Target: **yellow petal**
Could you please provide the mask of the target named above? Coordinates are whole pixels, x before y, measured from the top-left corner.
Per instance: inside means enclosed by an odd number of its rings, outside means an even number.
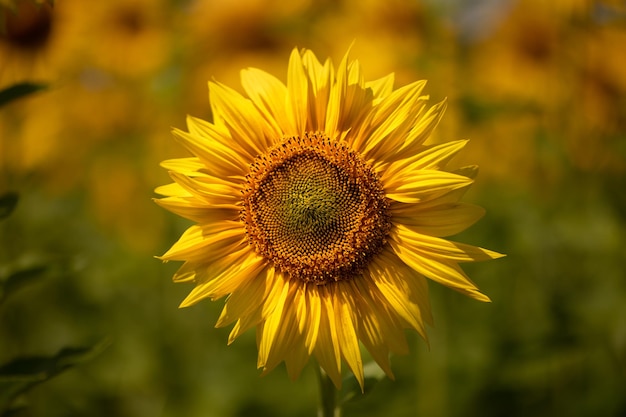
[[[352,297],[350,295],[350,286],[344,283],[338,282],[336,285],[337,294],[334,301],[335,305],[334,310],[336,314],[339,344],[341,348],[342,356],[360,384],[362,391],[364,388],[364,383],[363,366],[357,334],[355,328],[355,311],[356,307]]]
[[[278,302],[280,299],[280,295],[283,288],[286,284],[285,278],[283,274],[277,271],[275,267],[268,267],[266,275],[266,279],[268,283],[267,287],[267,291],[265,295],[266,302],[264,303],[262,311],[262,316],[264,319],[270,315],[278,306]]]
[[[448,161],[465,146],[468,141],[464,140],[452,141],[437,145],[433,145],[422,150],[418,153],[406,158],[395,161],[387,166],[380,173],[381,177],[381,181],[386,182],[391,178],[403,171],[431,170],[435,170],[444,168]]]
[[[195,262],[185,262],[176,272],[173,277],[173,281],[178,283],[183,282],[192,282],[196,280],[197,271],[199,267],[202,267]]]
[[[433,325],[433,320],[429,296],[428,283],[427,279],[422,275],[418,273],[401,261],[393,252],[390,248],[386,248],[378,256],[380,260],[390,267],[391,275],[396,281],[396,285],[407,297],[410,303],[414,304],[419,308],[422,319],[426,324]],[[423,334],[424,341],[428,341],[426,334]]]
[[[172,197],[192,197],[192,194],[187,191],[177,183],[173,183],[161,186],[160,186],[155,189],[155,193],[165,196]]]
[[[241,335],[254,326],[258,326],[262,319],[260,309],[256,309],[250,314],[246,316],[242,317],[236,322],[231,331],[228,338],[227,344],[230,345]]]
[[[358,328],[359,338],[372,357],[389,377],[394,378],[389,361],[389,355],[390,351],[400,354],[406,354],[409,350],[404,333],[404,329],[397,319],[390,315],[388,310],[384,306],[385,299],[369,281],[361,279],[351,281],[359,300],[357,303],[359,314]],[[377,296],[371,293],[379,294]]]
[[[298,330],[298,326],[294,311],[295,303],[287,303],[284,308],[283,315],[276,337],[276,341],[273,345],[263,369],[265,374],[270,371],[281,362],[285,360],[290,377],[295,378],[300,372],[305,363],[308,356],[304,347],[302,336]],[[291,299],[294,293],[295,287],[292,286],[287,297]]]
[[[395,77],[394,73],[391,73],[379,79],[365,83],[366,88],[371,89],[373,94],[373,104],[377,104],[383,99],[390,95],[393,90],[393,86]]]
[[[336,72],[336,77],[331,87],[329,95],[328,106],[326,112],[325,133],[331,138],[335,138],[339,137],[342,114],[348,82],[348,52],[343,57]]]
[[[416,203],[425,201],[439,197],[454,190],[469,186],[474,181],[469,178],[443,171],[433,170],[419,170],[415,171],[408,171],[399,173],[389,179],[383,184],[388,198],[404,203]]]
[[[429,137],[440,121],[444,114],[447,107],[447,100],[445,99],[431,107],[426,114],[422,116],[417,124],[413,128],[407,138],[405,145],[406,148],[412,150],[415,146],[423,144]]]
[[[159,164],[168,171],[174,171],[190,176],[199,175],[198,171],[207,167],[198,157],[190,157],[188,158],[183,158],[171,159],[163,161]]]
[[[398,276],[392,265],[378,264],[376,260],[372,260],[371,270],[369,275],[372,285],[375,285],[385,298],[386,304],[391,309],[411,328],[418,331],[426,340],[426,333],[420,309],[417,303],[411,301],[406,291],[402,289],[408,287],[401,282],[402,278]]]
[[[373,108],[368,117],[363,123],[352,146],[363,155],[366,159],[383,160],[387,157],[391,156],[404,144],[406,137],[422,107],[425,105],[426,97],[420,95],[426,82],[418,81],[394,91]]]
[[[399,326],[394,328],[388,325],[383,319],[373,312],[371,304],[368,300],[367,296],[363,297],[358,293],[356,293],[358,317],[359,317],[357,328],[359,340],[371,355],[376,362],[387,375],[390,379],[394,379],[389,360],[389,348],[387,339],[384,334],[390,332],[404,331]]]
[[[473,165],[462,167],[460,168],[452,171],[453,173],[467,177],[473,179],[475,179],[478,173],[478,166],[474,165]]]
[[[319,288],[315,286],[308,287],[306,292],[307,308],[307,316],[308,320],[306,332],[305,344],[310,355],[315,348],[319,332],[322,312],[321,309],[321,296],[319,292]]]
[[[289,61],[288,71],[287,94],[287,115],[291,121],[292,131],[284,132],[288,135],[297,135],[302,136],[306,130],[309,110],[308,95],[308,80],[306,76],[301,56],[298,50],[294,49],[291,54]]]
[[[209,82],[209,90],[212,112],[213,110],[214,123],[222,125],[228,129],[235,143],[245,151],[250,160],[262,153],[272,145],[275,139],[270,127],[250,100],[245,98],[234,90],[221,84],[213,82]]]
[[[249,68],[241,72],[242,86],[247,94],[271,127],[273,128],[276,140],[281,139],[285,134],[291,130],[291,122],[286,112],[287,87],[279,80],[275,77],[261,70],[254,68]]]
[[[292,299],[290,303],[292,307],[291,311],[296,324],[291,335],[292,339],[291,346],[289,347],[285,356],[285,362],[288,374],[292,380],[296,379],[307,362],[310,355],[306,342],[307,329],[311,326],[307,310],[308,298],[306,289],[308,285],[299,283],[295,285],[295,290],[292,294]]]
[[[237,290],[247,280],[256,278],[264,267],[265,263],[263,259],[250,252],[247,247],[224,257],[210,265],[205,274],[207,281],[198,284],[183,301],[180,306],[181,308],[192,305],[203,299],[208,298],[215,300],[223,297]]]
[[[256,279],[267,265],[267,261],[246,247],[223,258],[222,266],[223,270],[235,264],[238,268],[231,268],[229,274],[221,274],[215,278],[208,282],[210,289],[212,299],[218,299],[228,295],[239,289],[242,283],[250,279]]]
[[[199,261],[209,257],[219,257],[226,250],[231,250],[234,245],[245,244],[245,231],[240,222],[232,221],[223,221],[214,225],[204,226],[194,225],[188,228],[174,245],[163,255],[158,259],[167,260],[194,260]]]
[[[219,126],[201,119],[190,116],[187,116],[186,121],[189,133],[195,137],[195,141],[193,144],[200,153],[196,153],[192,148],[193,153],[200,157],[205,165],[213,163],[212,158],[220,158],[225,160],[225,162],[234,166],[240,171],[246,168],[250,160],[250,155],[246,152],[246,148],[234,140],[229,130],[223,125]],[[206,160],[202,157],[207,155],[210,159]]]
[[[230,181],[207,175],[202,177],[191,178],[176,172],[170,172],[170,176],[188,192],[196,197],[213,206],[218,206],[223,205],[232,208],[237,208],[241,198],[241,185],[234,183]]]
[[[348,64],[348,77],[344,100],[342,104],[342,114],[339,126],[342,131],[350,130],[355,128],[371,108],[373,99],[373,93],[371,89],[366,88],[360,63],[357,59]]]
[[[422,208],[420,204],[393,204],[391,207],[392,219],[392,223],[397,224],[405,225],[418,233],[439,237],[451,236],[461,232],[469,227],[477,221],[484,215],[485,211],[482,207],[464,203],[450,203],[427,208]]]
[[[232,207],[224,206],[216,207],[195,198],[183,197],[167,197],[159,199],[154,199],[155,203],[164,208],[184,218],[200,223],[209,223],[218,222],[224,220],[235,221],[239,219],[239,206],[233,206]]]
[[[175,128],[172,132],[175,139],[177,139],[183,146],[196,155],[204,162],[206,170],[211,174],[222,177],[228,177],[236,175],[242,175],[247,167],[246,162],[252,159],[245,159],[230,148],[219,141],[210,139],[206,136],[202,136],[196,132],[192,133],[185,132]],[[206,127],[211,126],[207,124]]]
[[[302,62],[308,74],[310,90],[312,90],[309,95],[310,99],[314,100],[314,103],[309,103],[309,122],[310,128],[314,131],[322,131],[325,129],[326,115],[331,87],[333,80],[333,70],[330,60],[326,60],[322,66],[313,53],[309,50],[305,50],[302,56]]]
[[[255,311],[260,309],[265,300],[264,293],[265,295],[267,282],[263,275],[254,279],[247,280],[234,292],[229,295],[225,303],[224,307],[216,324],[216,327],[222,327],[231,323],[242,317],[252,315]]]
[[[307,363],[310,356],[306,349],[301,337],[297,338],[299,339],[294,340],[292,346],[288,348],[285,358],[285,362],[289,378],[293,381],[298,378],[302,370]]]
[[[403,328],[395,312],[390,309],[383,294],[378,289],[367,276],[369,274],[365,274],[361,279],[351,281],[355,284],[358,291],[356,293],[361,296],[365,305],[371,310],[372,318],[369,329],[369,333],[370,341],[377,346],[380,354],[386,354],[390,351],[399,354],[404,354],[408,353],[408,345],[405,337]],[[384,345],[384,352],[382,346],[376,345],[377,341],[381,341]],[[373,355],[374,351],[368,348]],[[377,363],[381,363],[377,358]]]
[[[421,274],[430,279],[467,295],[477,300],[488,302],[490,301],[488,297],[480,292],[476,286],[454,262],[443,259],[434,259],[423,255],[407,248],[401,244],[389,239],[389,243],[398,257],[410,267]]]
[[[331,291],[325,286],[320,287],[321,309],[321,317],[318,338],[314,351],[315,356],[319,364],[326,372],[337,388],[341,388],[341,353],[337,331],[337,323],[334,310],[333,295]]]
[[[257,368],[266,367],[272,347],[277,340],[277,336],[280,328],[283,317],[283,312],[289,289],[289,283],[285,280],[276,280],[274,284],[278,287],[278,294],[276,295],[275,308],[268,314],[264,317],[264,321],[261,325],[258,359]]]
[[[504,255],[482,248],[422,234],[418,233],[403,225],[395,225],[390,234],[390,238],[409,251],[417,252],[431,258],[439,258],[449,260],[455,262],[470,262],[483,261],[500,258]]]

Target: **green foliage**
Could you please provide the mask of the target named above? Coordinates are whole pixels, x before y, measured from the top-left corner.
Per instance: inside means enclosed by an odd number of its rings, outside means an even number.
[[[11,273],[8,277],[0,281],[0,304],[13,293],[21,288],[22,288],[41,278],[46,272],[48,268],[44,265],[37,265],[39,266],[34,266]]]
[[[18,201],[18,194],[14,192],[9,192],[0,196],[0,220],[8,217],[13,211],[17,205]]]
[[[51,356],[40,356],[20,357],[10,362],[0,366],[0,412],[4,411],[3,416],[8,415],[14,409],[13,405],[18,397],[34,387],[67,370],[80,364],[91,360],[105,348],[108,342],[102,342],[93,346],[76,348],[64,348],[55,355]]]
[[[46,381],[67,370],[90,360],[97,355],[108,345],[108,340],[92,346],[75,348],[66,347],[61,349],[57,354],[50,356],[19,356],[4,364],[0,365],[0,416],[7,417],[20,414],[26,407],[22,404],[16,404],[18,400],[34,387]],[[49,266],[44,264],[33,265],[13,271],[3,278],[2,273],[5,269],[0,263],[0,307],[19,290],[39,281],[49,271]],[[45,89],[47,85],[27,82],[10,86],[0,91],[0,107],[21,98]],[[6,192],[0,196],[0,220],[7,219],[14,211],[18,204],[19,196],[17,192]],[[0,239],[0,250],[7,251],[9,244],[14,243],[10,238]],[[22,323],[27,327],[30,323]]]
[[[48,85],[43,83],[27,82],[23,82],[21,83],[15,84],[0,90],[0,107],[4,106],[12,102],[25,97],[41,91],[47,89]]]
[[[0,366],[0,416],[6,416],[15,415],[24,409],[24,405],[16,405],[16,401],[34,387],[71,368],[90,360],[101,352],[108,343],[105,341],[90,347],[70,348],[63,348],[57,354],[50,356],[20,356]],[[25,288],[41,279],[48,271],[48,265],[35,265],[10,273],[7,277],[0,280],[0,306],[20,289]],[[0,198],[0,205],[3,216],[7,218],[17,204],[17,193],[8,193]]]

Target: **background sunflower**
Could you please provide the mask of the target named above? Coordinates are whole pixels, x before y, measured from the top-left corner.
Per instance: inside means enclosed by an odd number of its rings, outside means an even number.
[[[206,95],[206,81],[214,79],[239,90],[239,68],[257,67],[286,80],[285,60],[294,47],[305,47],[338,61],[351,43],[368,80],[395,71],[397,87],[424,78],[433,101],[449,97],[447,114],[434,134],[433,143],[470,138],[456,165],[479,164],[480,176],[463,200],[486,207],[487,217],[453,240],[475,243],[509,254],[505,260],[464,268],[494,302],[478,303],[434,285],[430,288],[435,325],[427,348],[415,335],[408,337],[410,355],[393,357],[395,382],[382,380],[368,396],[345,405],[345,416],[368,415],[488,416],[617,415],[625,414],[626,313],[624,267],[626,197],[621,190],[626,179],[626,50],[620,47],[626,37],[626,11],[622,1],[599,0],[438,2],[432,1],[282,1],[210,2],[189,0],[115,1],[87,10],[80,0],[55,0],[50,12],[61,17],[41,55],[30,61],[0,46],[0,89],[22,80],[47,81],[49,89],[0,107],[0,195],[16,190],[20,196],[14,211],[0,222],[0,277],[4,294],[0,306],[0,366],[26,356],[78,361],[65,346],[91,346],[108,337],[109,345],[96,356],[11,400],[25,415],[58,416],[72,415],[301,416],[314,414],[315,376],[311,366],[292,384],[281,366],[261,379],[255,368],[255,335],[245,332],[232,347],[225,346],[230,328],[212,328],[223,305],[204,302],[182,311],[175,308],[188,290],[169,281],[178,265],[162,265],[151,256],[163,252],[190,224],[152,206],[153,188],[169,179],[157,166],[161,160],[187,156],[170,137],[170,126],[184,126],[186,113],[208,120],[212,118]],[[0,367],[0,384],[6,384],[9,367]]]

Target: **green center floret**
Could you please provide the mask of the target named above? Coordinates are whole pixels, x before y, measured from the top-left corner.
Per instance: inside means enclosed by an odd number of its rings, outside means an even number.
[[[332,166],[324,160],[296,157],[288,163],[289,167],[285,173],[291,177],[288,181],[291,185],[280,202],[284,218],[284,224],[286,228],[300,234],[325,232],[332,228],[337,221],[338,211],[339,211],[338,196],[333,187],[337,181],[337,168]]]

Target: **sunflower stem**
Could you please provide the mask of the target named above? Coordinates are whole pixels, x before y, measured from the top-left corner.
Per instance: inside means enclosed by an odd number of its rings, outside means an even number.
[[[320,366],[317,373],[318,377],[320,390],[318,410],[318,417],[341,417],[341,408],[337,402],[338,396],[338,391],[335,387],[331,379],[325,371]]]

